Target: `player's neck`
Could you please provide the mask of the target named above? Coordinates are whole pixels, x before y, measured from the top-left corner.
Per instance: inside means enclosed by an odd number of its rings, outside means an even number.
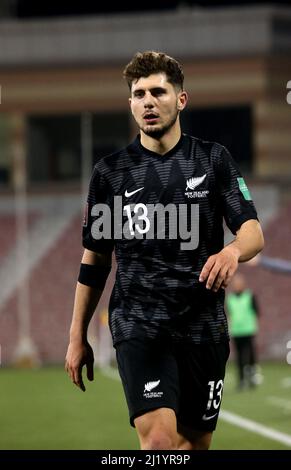
[[[142,145],[149,150],[158,154],[163,155],[170,151],[177,144],[181,137],[181,130],[180,126],[173,126],[173,128],[159,139],[156,139],[145,134],[141,130],[141,141],[140,139]]]

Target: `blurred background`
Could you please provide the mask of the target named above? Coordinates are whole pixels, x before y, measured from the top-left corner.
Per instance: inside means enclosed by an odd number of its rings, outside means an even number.
[[[137,443],[133,434],[115,438],[109,433],[123,420],[123,428],[128,427],[120,383],[115,381],[116,392],[110,403],[114,414],[101,420],[97,410],[91,433],[97,432],[94,425],[102,423],[101,441],[91,440],[83,432],[78,437],[69,425],[73,407],[79,408],[80,397],[58,366],[64,363],[76,281],[82,252],[81,241],[82,214],[92,168],[99,158],[124,146],[136,135],[136,129],[129,112],[127,86],[122,77],[122,70],[135,52],[151,49],[163,51],[182,62],[186,78],[185,87],[189,94],[189,105],[182,115],[182,130],[198,137],[219,142],[227,147],[241,168],[255,201],[264,231],[266,244],[264,255],[268,261],[240,267],[260,304],[260,326],[256,341],[262,369],[266,363],[265,381],[260,390],[280,371],[277,382],[284,381],[280,392],[269,392],[269,406],[283,418],[282,432],[290,426],[291,401],[287,399],[290,371],[286,358],[291,347],[291,278],[289,273],[291,261],[291,107],[287,102],[287,84],[291,77],[291,2],[150,1],[138,3],[121,2],[114,8],[112,2],[62,1],[0,0],[0,302],[1,402],[11,421],[0,441],[0,448],[111,448],[135,448]],[[94,396],[108,397],[115,377],[113,353],[107,339],[106,311],[115,272],[110,277],[90,329],[90,336],[95,352],[102,395],[96,383],[90,405],[95,406]],[[53,439],[39,432],[41,425],[33,421],[33,403],[42,383],[46,385],[39,401],[40,417],[53,420],[46,430],[58,419],[64,423],[67,440]],[[50,411],[50,417],[43,417],[43,403],[51,386],[50,398],[54,396],[63,405]],[[230,423],[229,436],[218,438],[218,448],[234,448],[239,445]],[[244,446],[291,446],[291,435],[280,443],[246,440]],[[19,424],[21,413],[27,413],[32,430],[26,432]],[[32,373],[36,384],[19,397],[19,389],[32,381]],[[245,403],[244,413],[248,414],[250,399],[248,390],[242,399]],[[251,410],[251,418],[264,398],[259,394],[256,408]],[[262,409],[257,419],[266,419]]]

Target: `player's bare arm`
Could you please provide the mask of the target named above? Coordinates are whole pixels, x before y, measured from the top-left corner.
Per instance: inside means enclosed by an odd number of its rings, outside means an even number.
[[[216,293],[220,287],[226,288],[237,269],[239,262],[244,262],[249,260],[258,254],[263,249],[264,241],[262,230],[258,220],[251,219],[243,223],[238,231],[237,231],[235,239],[228,245],[223,248],[220,252],[209,257],[201,272],[199,280],[202,282],[206,281],[206,288],[211,289]]]
[[[102,289],[99,289],[77,282],[72,320],[70,330],[70,341],[67,352],[66,358],[65,367],[73,383],[79,387],[82,391],[86,391],[82,377],[82,368],[86,364],[87,372],[87,377],[89,381],[93,380],[93,371],[94,357],[92,349],[87,340],[87,334],[88,326],[93,315],[102,293]],[[101,267],[110,265],[111,261],[111,255],[105,254],[99,254],[89,250],[85,249],[82,259],[82,264]]]

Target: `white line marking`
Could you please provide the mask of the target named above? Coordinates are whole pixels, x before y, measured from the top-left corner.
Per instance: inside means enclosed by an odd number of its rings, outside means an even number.
[[[291,447],[291,435],[286,434],[265,426],[256,422],[242,417],[231,412],[224,410],[220,411],[220,417],[222,420],[239,427],[245,429],[263,436]]]

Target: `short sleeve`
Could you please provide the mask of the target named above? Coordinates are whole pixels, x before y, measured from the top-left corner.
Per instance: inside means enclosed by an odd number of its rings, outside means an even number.
[[[249,190],[245,181],[236,163],[228,151],[225,147],[221,147],[221,151],[217,163],[217,173],[219,193],[223,210],[223,214],[226,224],[233,234],[236,234],[242,224],[248,220],[253,219],[258,219],[257,212]]]
[[[111,234],[111,226],[112,222],[111,211],[110,196],[106,182],[103,176],[99,165],[97,164],[94,168],[92,176],[90,181],[87,201],[84,213],[82,233],[82,243],[84,248],[99,253],[109,253],[113,251],[113,245],[114,243]]]

